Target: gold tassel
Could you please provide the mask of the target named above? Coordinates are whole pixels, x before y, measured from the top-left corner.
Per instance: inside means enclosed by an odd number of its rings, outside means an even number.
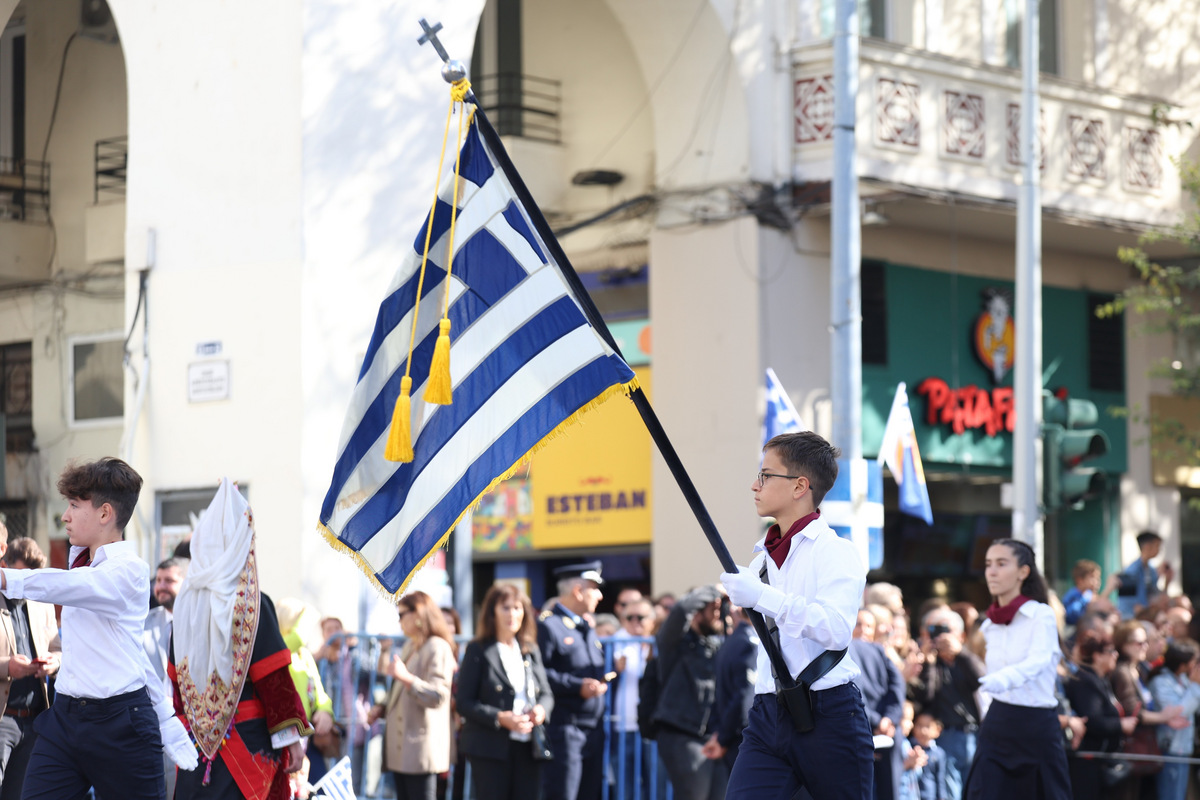
[[[384,455],[386,460],[394,462],[408,463],[413,461],[414,456],[411,440],[411,401],[410,396],[412,381],[410,376],[406,375],[402,378],[401,391],[395,406]]]
[[[428,403],[440,405],[449,405],[452,401],[452,391],[450,373],[450,343],[449,336],[451,321],[447,318],[441,318],[439,325],[439,333],[432,358],[427,385],[423,398]]]

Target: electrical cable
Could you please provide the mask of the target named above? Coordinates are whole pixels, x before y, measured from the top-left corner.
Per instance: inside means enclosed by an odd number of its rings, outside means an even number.
[[[60,62],[60,67],[49,122],[40,160],[45,165],[47,156],[60,102],[65,73],[65,69],[71,46],[78,37],[78,32],[73,32],[68,38],[64,46]],[[51,250],[46,269],[51,272],[57,253],[57,231],[53,218],[51,203],[47,199],[46,208],[47,221],[51,231]]]

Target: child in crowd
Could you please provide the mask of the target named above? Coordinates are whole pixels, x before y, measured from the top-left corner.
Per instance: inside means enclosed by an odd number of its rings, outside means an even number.
[[[1098,563],[1088,559],[1080,559],[1075,563],[1072,573],[1074,586],[1062,595],[1062,601],[1065,611],[1065,621],[1067,625],[1075,625],[1101,588],[1101,569]]]
[[[914,725],[914,704],[910,701],[905,701],[903,714],[900,727],[900,736],[897,746],[901,747],[904,769],[904,773],[899,783],[900,790],[896,800],[920,800],[920,788],[919,781],[923,767],[927,764],[928,760],[922,748],[914,746],[910,740]]]
[[[943,725],[932,712],[923,711],[915,716],[912,731],[912,738],[915,745],[914,750],[924,752],[926,763],[918,773],[919,800],[957,800],[961,795],[961,778],[947,752],[938,746],[936,740],[941,734]]]

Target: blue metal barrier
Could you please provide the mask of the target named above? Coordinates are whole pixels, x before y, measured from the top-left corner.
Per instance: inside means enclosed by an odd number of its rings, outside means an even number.
[[[327,760],[329,767],[346,754],[351,757],[354,787],[359,800],[388,800],[396,796],[386,769],[381,762],[379,779],[371,782],[368,745],[383,727],[381,722],[365,726],[366,714],[372,705],[383,702],[392,679],[378,669],[385,641],[390,643],[391,652],[398,652],[404,641],[402,636],[338,633],[325,644],[336,649],[338,659],[318,661],[323,685],[333,701],[333,716],[343,734],[341,753]],[[607,692],[603,722],[605,735],[603,754],[606,778],[602,787],[602,800],[672,800],[673,793],[653,741],[644,741],[638,731],[636,717],[629,720],[627,708],[615,707],[622,680],[633,680],[635,688],[638,677],[620,675]],[[600,640],[604,649],[605,672],[613,672],[620,650],[630,646],[655,646],[653,637],[629,638],[606,638]],[[469,765],[464,762],[466,769],[462,777],[465,790],[452,791],[457,778],[452,764],[446,800],[471,800]],[[467,639],[459,638],[459,653],[463,653]]]

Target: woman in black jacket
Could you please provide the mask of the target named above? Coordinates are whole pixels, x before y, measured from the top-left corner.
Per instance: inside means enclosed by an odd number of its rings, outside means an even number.
[[[1078,647],[1081,661],[1077,674],[1065,683],[1065,692],[1075,714],[1086,719],[1086,729],[1079,749],[1083,751],[1115,752],[1120,750],[1124,737],[1130,734],[1137,723],[1136,716],[1122,717],[1120,708],[1107,677],[1116,668],[1118,654],[1110,634],[1105,631],[1086,630],[1082,633]],[[1071,758],[1069,763],[1073,798],[1090,800],[1113,797],[1127,777],[1113,785],[1106,785],[1102,771],[1113,768],[1106,762],[1096,759]]]
[[[541,796],[541,761],[545,756],[543,724],[553,708],[553,697],[536,644],[537,626],[530,599],[514,586],[496,584],[489,589],[483,601],[476,638],[468,644],[458,676],[456,707],[464,722],[458,745],[470,763],[476,800],[538,800]]]

